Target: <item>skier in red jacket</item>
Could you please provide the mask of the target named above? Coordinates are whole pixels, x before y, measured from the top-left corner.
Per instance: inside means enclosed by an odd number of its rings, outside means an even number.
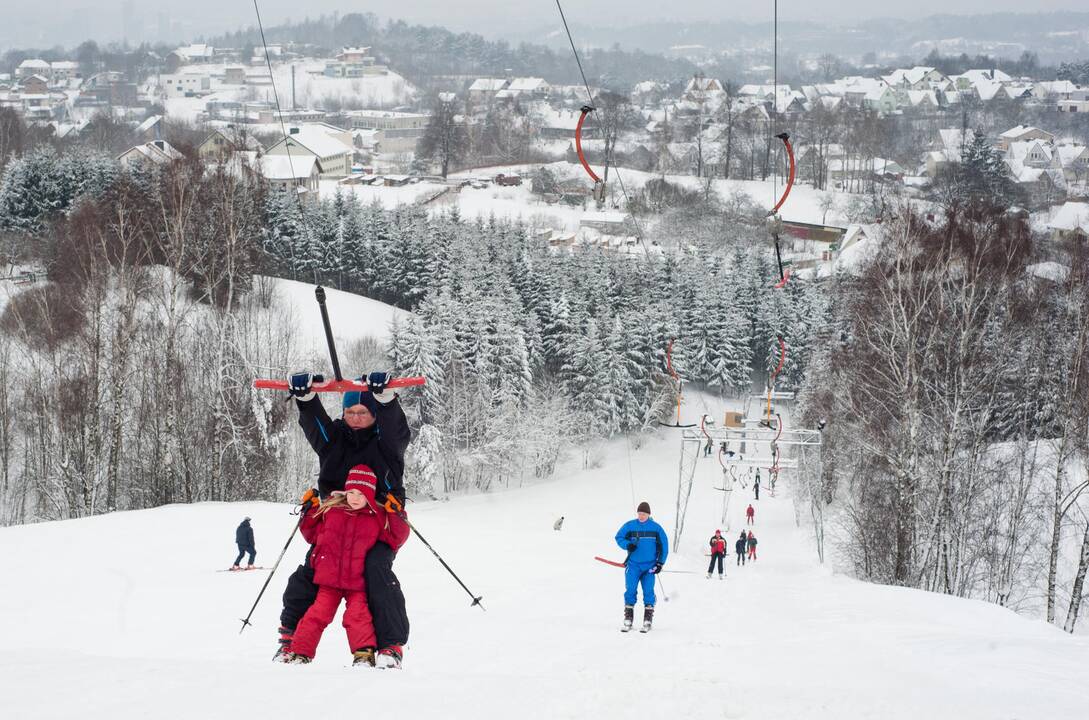
[[[754,524],[754,515],[755,511],[752,505],[750,503],[746,511],[747,524]]]
[[[711,577],[716,561],[718,566],[718,573],[721,580],[724,576],[723,567],[723,562],[727,545],[726,539],[721,535],[721,531],[719,528],[709,541],[711,552],[711,559],[707,573],[707,579]]]
[[[353,664],[375,665],[375,630],[366,595],[363,570],[368,551],[380,540],[396,550],[408,539],[409,527],[397,514],[387,512],[375,502],[376,476],[368,465],[356,465],[350,470],[342,492],[336,491],[313,512],[307,506],[300,528],[304,538],[314,546],[311,558],[318,595],[295,629],[286,663],[306,663],[312,660],[323,631],[332,622],[342,598],[346,601],[343,623],[354,658]]]

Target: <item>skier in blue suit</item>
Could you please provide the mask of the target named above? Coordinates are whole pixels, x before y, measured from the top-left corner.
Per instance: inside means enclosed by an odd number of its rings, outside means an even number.
[[[657,573],[662,569],[668,554],[668,539],[662,527],[650,517],[650,505],[644,501],[637,507],[637,518],[629,521],[620,528],[615,537],[617,544],[629,553],[626,561],[625,583],[626,587],[624,597],[625,602],[623,631],[628,632],[632,626],[638,585],[642,585],[644,612],[642,633],[651,629],[656,598],[654,588]]]

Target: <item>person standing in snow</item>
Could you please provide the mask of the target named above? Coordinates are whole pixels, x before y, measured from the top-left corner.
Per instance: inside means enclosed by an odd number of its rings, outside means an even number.
[[[668,539],[662,527],[652,519],[649,503],[644,501],[638,505],[636,518],[625,523],[614,536],[617,544],[628,553],[625,565],[624,622],[621,630],[627,633],[632,627],[638,586],[642,586],[644,613],[642,633],[651,629],[656,599],[654,588],[657,574],[661,571],[668,555]]]
[[[724,576],[723,563],[726,550],[727,540],[721,535],[721,531],[719,528],[709,541],[711,552],[711,558],[707,573],[707,579],[711,577],[716,561],[718,566],[718,574],[721,580]]]
[[[369,552],[380,540],[396,550],[407,540],[409,529],[405,522],[390,522],[389,513],[375,502],[377,477],[369,467],[361,464],[350,469],[344,491],[336,491],[314,511],[311,504],[305,508],[299,531],[314,546],[310,563],[314,570],[314,581],[319,588],[316,598],[299,623],[293,637],[286,663],[309,663],[314,657],[323,631],[332,622],[342,599],[346,602],[343,621],[355,665],[375,666],[375,629],[365,593],[364,564]]]
[[[747,537],[745,531],[742,531],[739,538],[735,542],[735,550],[737,557],[737,565],[742,566],[745,564],[746,551],[747,547]]]
[[[757,541],[752,531],[749,530],[747,540],[748,554],[748,558],[754,561],[757,559],[756,555]]]
[[[404,523],[400,516],[405,498],[403,483],[404,455],[411,438],[411,432],[395,391],[386,387],[391,375],[384,372],[372,372],[366,379],[369,390],[344,393],[342,400],[343,418],[333,421],[312,389],[313,374],[297,373],[290,377],[289,386],[299,411],[299,423],[319,460],[318,488],[306,491],[301,501],[304,505],[317,503],[335,491],[343,491],[350,470],[357,465],[367,465],[376,475],[375,503],[387,509],[391,523]],[[377,663],[379,667],[400,668],[409,632],[409,624],[402,590],[392,567],[396,549],[380,539],[367,554],[363,572],[368,604],[373,617],[378,652]],[[284,592],[280,629],[280,648],[273,659],[283,661],[299,622],[317,596],[318,587],[314,582],[313,547],[305,561],[290,577]]]
[[[250,524],[251,518],[247,516],[236,529],[236,542],[239,552],[230,570],[235,571],[242,569],[239,564],[243,556],[248,553],[249,557],[246,569],[249,570],[254,568],[255,555],[256,553],[253,529]]]
[[[753,484],[755,496],[755,500],[759,501],[760,483],[760,477],[758,470]]]
[[[746,514],[747,524],[754,524],[754,516],[755,510],[750,502],[746,510]]]

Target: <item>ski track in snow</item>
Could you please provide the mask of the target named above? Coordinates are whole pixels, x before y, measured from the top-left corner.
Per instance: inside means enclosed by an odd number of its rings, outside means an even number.
[[[623,571],[592,560],[594,555],[623,559],[612,535],[633,513],[631,494],[648,501],[672,539],[680,431],[663,429],[632,453],[633,476],[629,479],[626,441],[610,442],[603,467],[581,471],[574,456],[549,483],[411,506],[411,519],[487,607],[482,613],[416,538],[411,538],[395,564],[408,598],[413,633],[402,672],[353,668],[339,619],[327,629],[314,663],[303,667],[271,664],[284,581],[306,550],[297,537],[244,634],[239,627],[268,573],[217,573],[234,559],[233,530],[244,515],[253,516],[260,564],[271,567],[295,521],[285,503],[199,503],[0,530],[0,566],[8,591],[0,596],[0,614],[8,620],[6,652],[0,659],[3,717],[24,720],[60,719],[357,717],[387,708],[402,718],[592,718],[669,717],[734,719],[1085,719],[1089,703],[1089,641],[986,603],[855,581],[818,565],[807,526],[796,527],[788,479],[755,503],[759,560],[740,569],[728,560],[726,581],[705,578],[704,546],[719,523],[721,470],[713,457],[699,459],[680,552],[671,554],[667,569],[697,572],[661,576],[672,600],[659,600],[653,632],[621,634]],[[736,486],[724,535],[736,537],[753,492]],[[566,517],[560,533],[551,528],[560,514]],[[702,412],[689,400],[688,415]]]

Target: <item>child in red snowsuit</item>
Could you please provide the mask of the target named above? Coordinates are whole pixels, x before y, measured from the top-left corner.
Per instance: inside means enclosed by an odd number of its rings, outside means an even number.
[[[375,502],[376,475],[367,465],[356,465],[349,472],[344,492],[336,492],[315,511],[306,513],[300,527],[303,537],[314,546],[311,556],[315,583],[319,588],[316,599],[300,621],[291,642],[289,662],[306,663],[313,658],[323,631],[332,622],[342,598],[346,601],[343,623],[356,664],[374,665],[375,631],[366,596],[363,571],[367,553],[379,539],[397,550],[407,539],[409,528],[403,519],[379,506]]]
[[[746,512],[747,524],[754,524],[754,514],[755,512],[753,507],[751,504],[747,507]]]

